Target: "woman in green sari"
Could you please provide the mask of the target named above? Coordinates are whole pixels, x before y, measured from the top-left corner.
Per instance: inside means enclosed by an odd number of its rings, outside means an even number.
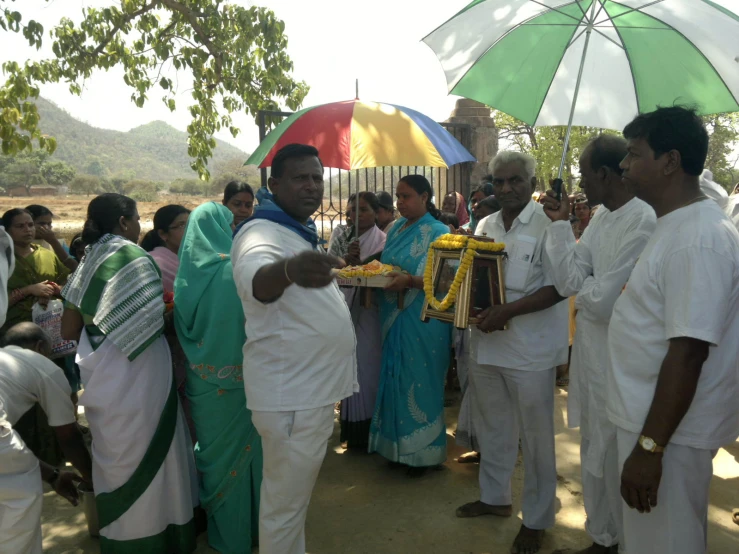
[[[70,271],[53,252],[34,243],[35,237],[35,227],[31,213],[24,209],[15,208],[5,212],[2,217],[2,224],[14,242],[16,268],[8,282],[9,305],[6,322],[2,329],[3,333],[15,324],[32,320],[32,307],[37,302],[44,302],[55,296],[59,296],[61,286],[65,284]]]
[[[233,215],[226,206],[209,201],[191,213],[179,252],[180,263],[175,282],[175,325],[180,342],[190,365],[186,383],[186,390],[198,438],[195,453],[197,468],[201,474],[200,493],[201,504],[208,516],[208,543],[222,554],[250,553],[258,537],[259,496],[262,477],[262,450],[261,439],[251,421],[251,412],[247,408],[242,373],[244,335],[244,313],[236,291],[230,257]]]

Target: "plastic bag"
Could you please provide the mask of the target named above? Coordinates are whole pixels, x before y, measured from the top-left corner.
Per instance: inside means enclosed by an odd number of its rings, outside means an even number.
[[[77,343],[74,341],[68,341],[61,338],[61,320],[64,309],[61,301],[57,299],[51,299],[46,307],[43,306],[37,302],[32,306],[32,321],[43,329],[51,339],[52,349],[51,359],[61,358],[77,351]]]

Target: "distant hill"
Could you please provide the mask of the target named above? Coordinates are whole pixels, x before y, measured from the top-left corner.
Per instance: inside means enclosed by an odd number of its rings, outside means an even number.
[[[187,152],[187,133],[180,131],[161,121],[155,121],[124,132],[97,128],[76,119],[51,102],[41,98],[36,102],[41,117],[40,126],[44,133],[56,137],[58,146],[53,158],[62,160],[74,166],[78,173],[89,173],[90,164],[97,161],[106,170],[108,175],[127,175],[131,178],[168,182],[180,178],[196,178],[197,174],[189,167],[190,159]],[[217,140],[214,156],[208,163],[212,175],[221,167],[238,165],[248,158],[248,154],[225,142]]]

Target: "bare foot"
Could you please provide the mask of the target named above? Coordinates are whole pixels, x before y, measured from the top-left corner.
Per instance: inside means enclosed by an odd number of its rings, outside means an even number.
[[[456,460],[461,464],[465,464],[480,463],[480,453],[474,451],[463,454]]]
[[[525,525],[522,525],[516,538],[511,548],[511,554],[535,554],[541,549],[542,541],[545,531],[543,530],[536,530],[527,528]]]
[[[481,501],[476,501],[461,506],[455,511],[458,518],[469,518],[487,515],[492,515],[502,517],[511,517],[512,513],[512,505],[497,506],[487,504]]]

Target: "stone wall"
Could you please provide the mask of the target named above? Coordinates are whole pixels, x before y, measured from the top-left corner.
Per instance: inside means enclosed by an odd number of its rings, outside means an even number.
[[[477,163],[473,164],[469,182],[465,183],[449,183],[446,187],[462,192],[467,198],[471,186],[478,184],[484,175],[488,173],[488,164],[498,151],[498,131],[491,115],[492,111],[490,107],[476,101],[462,98],[457,100],[455,108],[446,123],[460,123],[470,125],[472,129],[470,153],[477,159]],[[450,174],[450,179],[454,178]]]

